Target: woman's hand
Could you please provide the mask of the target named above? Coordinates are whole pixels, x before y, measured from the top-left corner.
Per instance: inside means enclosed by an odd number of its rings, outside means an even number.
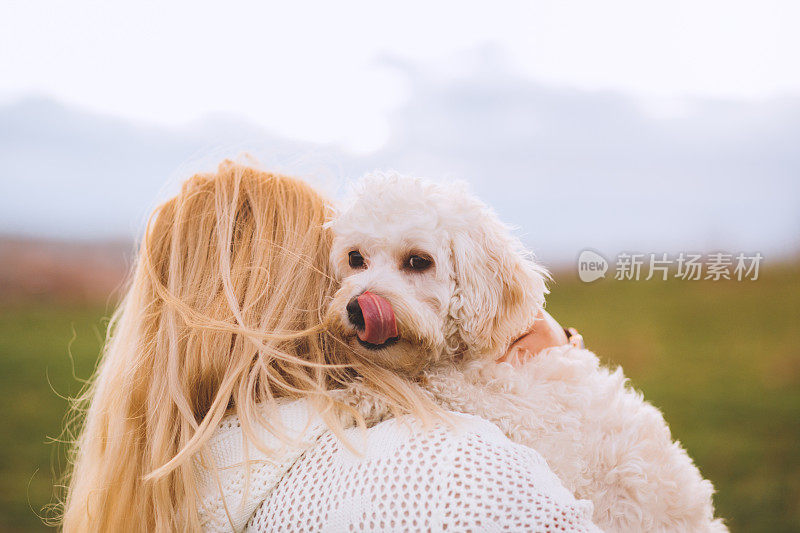
[[[566,333],[559,323],[550,315],[542,309],[537,316],[534,328],[528,333],[516,341],[502,357],[498,359],[498,362],[508,362],[512,364],[516,364],[522,362],[519,357],[526,354],[534,356],[541,351],[547,348],[565,345],[569,343]]]

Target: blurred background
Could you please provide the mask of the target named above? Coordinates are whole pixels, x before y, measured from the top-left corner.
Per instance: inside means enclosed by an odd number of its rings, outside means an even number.
[[[373,169],[393,169],[437,179],[464,179],[511,224],[554,274],[548,308],[563,324],[577,326],[604,362],[623,365],[634,386],[663,411],[674,433],[717,488],[717,510],[734,531],[800,531],[800,59],[800,5],[792,1],[672,1],[586,1],[566,2],[296,2],[270,6],[260,2],[171,2],[5,1],[0,8],[0,400],[7,406],[0,438],[0,531],[41,530],[64,460],[59,438],[68,401],[92,372],[147,213],[193,172],[213,168],[221,159],[249,152],[267,168],[303,177],[338,199],[347,181]],[[618,253],[761,253],[764,258],[756,281],[613,280],[613,272],[593,283],[580,283],[575,272],[578,253],[588,247],[613,260]]]

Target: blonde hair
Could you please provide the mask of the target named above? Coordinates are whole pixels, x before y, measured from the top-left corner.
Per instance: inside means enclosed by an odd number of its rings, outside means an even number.
[[[324,226],[330,205],[305,182],[225,161],[216,173],[196,175],[186,181],[178,195],[161,205],[150,218],[128,291],[112,319],[102,359],[88,388],[74,403],[72,414],[83,428],[74,445],[62,523],[65,531],[164,531],[199,529],[193,462],[226,413],[236,412],[247,437],[252,439],[254,424],[262,424],[280,438],[282,429],[270,417],[279,398],[307,398],[339,436],[347,420],[363,425],[363,419],[329,393],[358,375],[386,399],[395,413],[412,412],[424,418],[432,407],[403,379],[351,356],[324,332],[321,325],[326,305],[336,287],[327,270],[331,238]]]

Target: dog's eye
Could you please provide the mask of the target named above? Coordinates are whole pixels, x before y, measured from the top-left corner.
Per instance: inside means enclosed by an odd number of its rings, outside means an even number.
[[[364,265],[364,259],[361,253],[357,249],[349,252],[348,256],[349,260],[349,266],[352,268],[362,268]]]
[[[415,254],[408,257],[405,266],[410,269],[416,271],[424,271],[431,267],[432,263],[432,259]]]

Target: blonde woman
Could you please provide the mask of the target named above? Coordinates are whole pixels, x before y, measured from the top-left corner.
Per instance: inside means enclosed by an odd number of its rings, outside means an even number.
[[[214,173],[197,175],[186,181],[180,193],[159,207],[148,224],[129,289],[112,322],[104,354],[90,386],[75,407],[76,418],[86,413],[74,450],[63,519],[64,531],[306,531],[543,529],[592,530],[590,503],[573,499],[535,451],[509,442],[496,428],[482,419],[438,411],[395,374],[357,358],[326,336],[320,325],[325,305],[336,286],[328,274],[329,235],[324,227],[329,205],[318,193],[301,181],[226,162]],[[396,417],[368,429],[336,391],[354,380],[362,381],[394,406]],[[564,342],[555,326],[525,340],[532,348]]]

